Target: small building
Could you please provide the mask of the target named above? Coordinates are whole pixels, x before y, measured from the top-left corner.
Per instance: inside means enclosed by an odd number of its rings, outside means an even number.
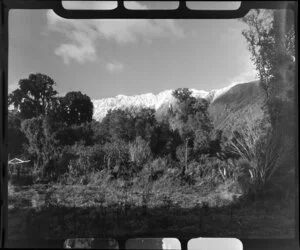
[[[10,176],[17,175],[18,179],[19,178],[21,174],[28,174],[30,172],[28,164],[31,161],[29,160],[22,160],[18,158],[14,158],[8,161],[8,173]]]

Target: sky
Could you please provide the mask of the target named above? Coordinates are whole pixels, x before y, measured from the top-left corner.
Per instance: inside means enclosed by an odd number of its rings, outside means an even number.
[[[241,21],[233,19],[227,20],[188,20],[178,19],[174,20],[166,19],[155,20],[137,19],[113,20],[103,19],[77,20],[65,19],[58,16],[51,10],[10,10],[9,15],[9,93],[17,88],[19,79],[27,78],[32,73],[41,73],[50,76],[56,83],[56,89],[62,95],[70,91],[80,91],[93,99],[97,99],[119,95],[136,95],[150,92],[156,94],[164,90],[185,87],[208,91],[225,87],[231,84],[251,81],[257,78],[255,68],[250,59],[250,54],[245,40],[241,33],[246,26]],[[115,8],[113,2],[106,3],[92,2],[91,8]],[[143,9],[155,7],[148,3],[133,2],[129,7]],[[77,8],[88,7],[80,2],[74,2]]]

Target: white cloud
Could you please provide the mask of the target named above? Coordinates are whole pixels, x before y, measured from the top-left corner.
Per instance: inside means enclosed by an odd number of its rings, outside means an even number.
[[[250,69],[249,71],[246,71],[238,75],[237,77],[233,78],[232,82],[235,83],[246,83],[254,80],[258,80],[257,72],[254,70]]]
[[[107,63],[106,65],[106,69],[111,73],[119,73],[123,71],[124,67],[124,65],[118,62],[113,62],[115,63]]]
[[[157,20],[135,19],[97,19],[75,20],[62,18],[57,15],[51,10],[47,11],[48,30],[59,32],[68,38],[69,42],[61,45],[56,49],[55,53],[63,58],[65,63],[69,63],[70,58],[82,63],[88,61],[94,61],[97,57],[97,48],[96,50],[97,39],[105,39],[113,41],[117,43],[122,44],[137,42],[141,40],[149,42],[155,38],[162,38],[175,37],[180,38],[184,37],[184,33],[174,20],[169,20],[161,19]],[[147,7],[134,1],[132,4],[141,8],[145,8]],[[81,2],[75,2],[78,9],[83,3]]]
[[[231,83],[235,84],[236,83],[246,83],[254,80],[258,80],[258,78],[257,71],[255,67],[249,57],[247,61],[246,58],[243,65],[243,71],[238,75],[232,79],[231,78]]]
[[[80,63],[84,63],[86,61],[95,61],[97,57],[96,52],[93,46],[88,45],[84,44],[79,45],[69,44],[62,44],[55,50],[55,54],[59,56],[62,56],[65,64],[69,64],[70,59],[73,59]]]

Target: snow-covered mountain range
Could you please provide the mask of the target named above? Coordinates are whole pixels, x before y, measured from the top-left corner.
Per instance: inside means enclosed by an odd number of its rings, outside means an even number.
[[[100,121],[106,116],[107,112],[111,109],[123,109],[131,107],[140,107],[153,108],[158,111],[162,106],[165,106],[171,104],[176,100],[172,95],[173,90],[166,90],[156,94],[150,93],[138,95],[130,96],[123,95],[119,95],[115,97],[99,99],[100,100],[92,100],[94,107],[94,113],[93,118],[98,121]],[[209,91],[190,89],[192,92],[192,96],[199,98],[204,98],[213,103],[216,99],[224,94],[233,87],[238,84],[236,83],[228,86],[224,88]]]

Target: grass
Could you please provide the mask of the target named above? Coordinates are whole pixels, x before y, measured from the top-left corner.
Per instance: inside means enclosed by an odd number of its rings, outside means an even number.
[[[87,185],[62,185],[58,184],[48,185],[14,186],[9,184],[9,240],[32,239],[61,239],[73,237],[129,237],[128,232],[135,236],[158,236],[162,234],[173,236],[184,235],[188,237],[210,236],[248,238],[285,238],[294,237],[295,220],[294,213],[294,204],[295,198],[292,196],[280,198],[275,195],[267,195],[255,201],[236,199],[240,195],[238,186],[232,181],[221,182],[214,186],[209,182],[204,180],[192,186],[181,185],[179,180],[169,178],[166,174],[156,181],[152,182],[148,187],[149,192],[143,192],[147,183],[143,183],[139,177],[134,178],[131,185],[125,181],[119,180],[104,181]]]

